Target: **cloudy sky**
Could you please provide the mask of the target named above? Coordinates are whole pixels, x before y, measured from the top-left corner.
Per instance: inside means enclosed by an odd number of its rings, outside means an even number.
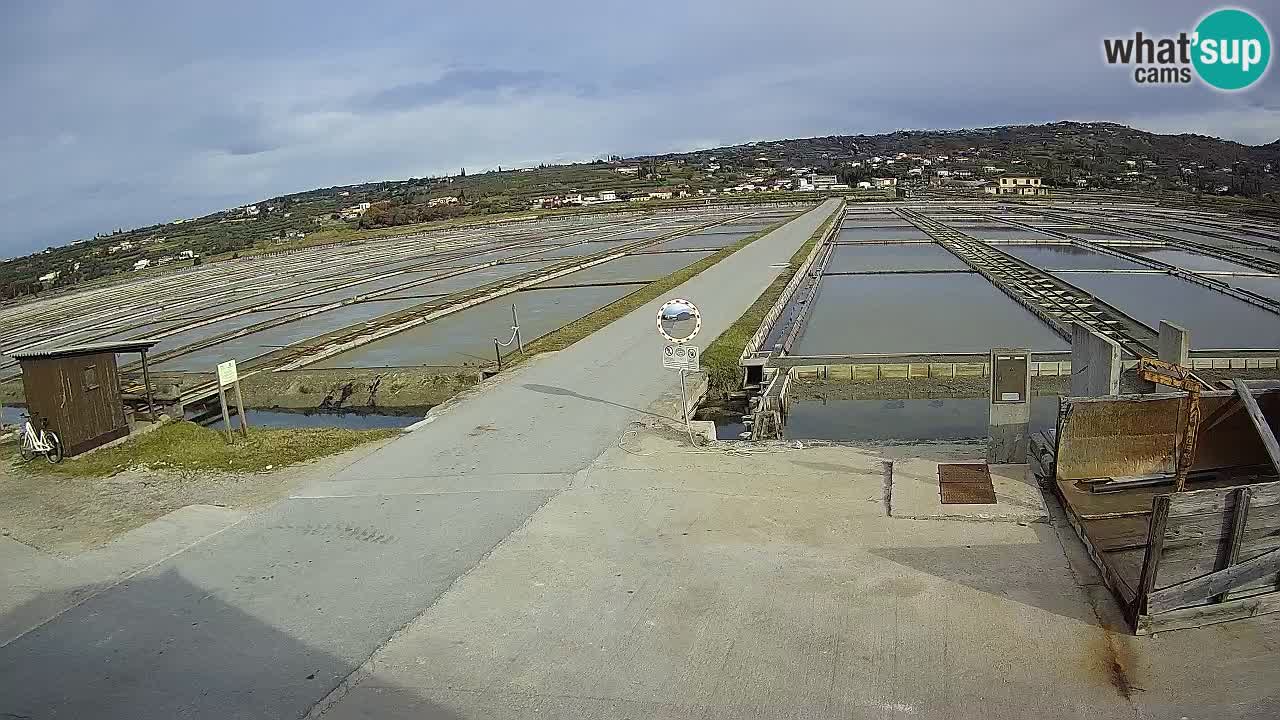
[[[1177,1],[1134,3],[1008,3],[997,16],[976,11],[969,3],[755,2],[427,2],[184,2],[8,0],[0,7],[0,256],[10,256],[107,231],[202,213],[275,195],[332,185],[506,166],[691,149],[758,139],[1075,120],[1111,120],[1163,132],[1197,131],[1256,144],[1280,137],[1280,76],[1274,71],[1248,92],[1221,95],[1199,87],[1135,88],[1128,72],[1102,63],[1102,37],[1185,30],[1215,5]]]

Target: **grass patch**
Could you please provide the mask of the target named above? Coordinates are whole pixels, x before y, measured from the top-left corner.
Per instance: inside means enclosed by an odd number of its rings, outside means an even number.
[[[649,284],[580,319],[525,345],[525,359],[541,353],[561,350],[597,331],[630,312],[662,296],[760,238],[785,224],[790,220],[783,220],[720,250],[664,278]],[[518,363],[519,359],[513,359],[512,364]]]
[[[765,316],[798,270],[803,260],[828,230],[837,217],[833,213],[791,257],[788,268],[782,272],[743,314],[704,351],[701,360],[711,391],[725,393],[736,390],[740,377],[739,361],[744,348],[763,321]]]
[[[111,475],[129,467],[144,466],[155,469],[186,471],[217,471],[234,473],[255,472],[282,467],[341,452],[367,442],[393,437],[401,433],[398,429],[355,430],[324,428],[287,429],[251,428],[248,440],[237,435],[235,442],[228,445],[222,432],[185,421],[169,424],[117,446],[54,465],[38,458],[25,466],[36,472],[79,477],[99,477]]]

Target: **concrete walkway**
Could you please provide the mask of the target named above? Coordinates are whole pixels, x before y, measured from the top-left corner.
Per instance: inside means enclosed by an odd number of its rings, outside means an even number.
[[[0,715],[37,718],[302,717],[343,683],[379,646],[423,611],[615,443],[629,423],[677,385],[676,376],[659,368],[660,341],[652,326],[656,303],[632,313],[567,350],[531,363],[434,414],[431,423],[292,497],[72,608],[0,648]],[[718,336],[766,288],[792,254],[839,204],[831,200],[713,267],[675,291],[703,308],[703,342]]]
[[[886,513],[883,461],[967,450],[938,445],[699,450],[667,434],[642,428],[611,448],[371,659],[358,683],[323,715],[324,720],[710,719],[1043,720],[1275,718],[1280,710],[1280,614],[1139,639],[1128,635],[1108,593],[1060,511],[1048,522],[903,519]]]

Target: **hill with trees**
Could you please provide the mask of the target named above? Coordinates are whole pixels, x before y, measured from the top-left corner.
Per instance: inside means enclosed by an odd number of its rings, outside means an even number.
[[[184,252],[210,260],[296,244],[342,240],[419,224],[516,213],[527,216],[537,199],[614,191],[620,199],[672,187],[689,192],[780,187],[804,172],[832,175],[851,185],[872,175],[900,177],[900,186],[925,185],[941,176],[983,178],[1010,171],[1042,175],[1049,186],[1202,193],[1236,196],[1263,203],[1280,203],[1280,140],[1257,147],[1197,134],[1160,135],[1113,123],[1061,122],[958,130],[907,130],[875,135],[844,135],[754,142],[698,151],[626,158],[614,155],[587,163],[477,172],[323,188],[266,199],[252,205],[130,230],[118,230],[0,263],[0,299],[11,299],[123,273],[200,262],[182,257]]]

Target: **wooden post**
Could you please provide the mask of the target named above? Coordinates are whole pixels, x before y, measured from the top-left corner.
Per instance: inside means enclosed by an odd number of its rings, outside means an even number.
[[[500,345],[498,339],[494,337],[495,354],[497,362],[497,370],[500,371],[502,370],[502,363],[500,349]]]
[[[227,405],[227,400],[224,386],[219,380],[218,389],[221,413],[224,425],[226,436],[228,443],[233,442],[233,438],[230,420]]]
[[[1233,383],[1237,393],[1260,438],[1274,468],[1280,471],[1280,445],[1277,441],[1250,390],[1242,379],[1236,378]]]
[[[237,375],[237,378],[234,384],[237,408],[242,434],[247,440],[248,434],[248,423],[244,407],[240,383]]]
[[[1152,515],[1149,526],[1147,546],[1138,586],[1133,601],[1131,613],[1133,626],[1138,627],[1138,617],[1147,610],[1147,599],[1155,584],[1159,562],[1163,549],[1163,545],[1171,499],[1170,495],[1158,495],[1153,500]]]
[[[154,407],[152,392],[146,349],[140,351],[146,400],[151,421],[156,423],[157,417]]]
[[[1226,551],[1219,560],[1216,566],[1216,570],[1226,569],[1236,564],[1239,560],[1240,547],[1243,542],[1243,537],[1251,501],[1252,491],[1251,487],[1242,487],[1233,491],[1234,505],[1231,530]],[[1214,596],[1213,601],[1219,603],[1226,600],[1227,592]]]

